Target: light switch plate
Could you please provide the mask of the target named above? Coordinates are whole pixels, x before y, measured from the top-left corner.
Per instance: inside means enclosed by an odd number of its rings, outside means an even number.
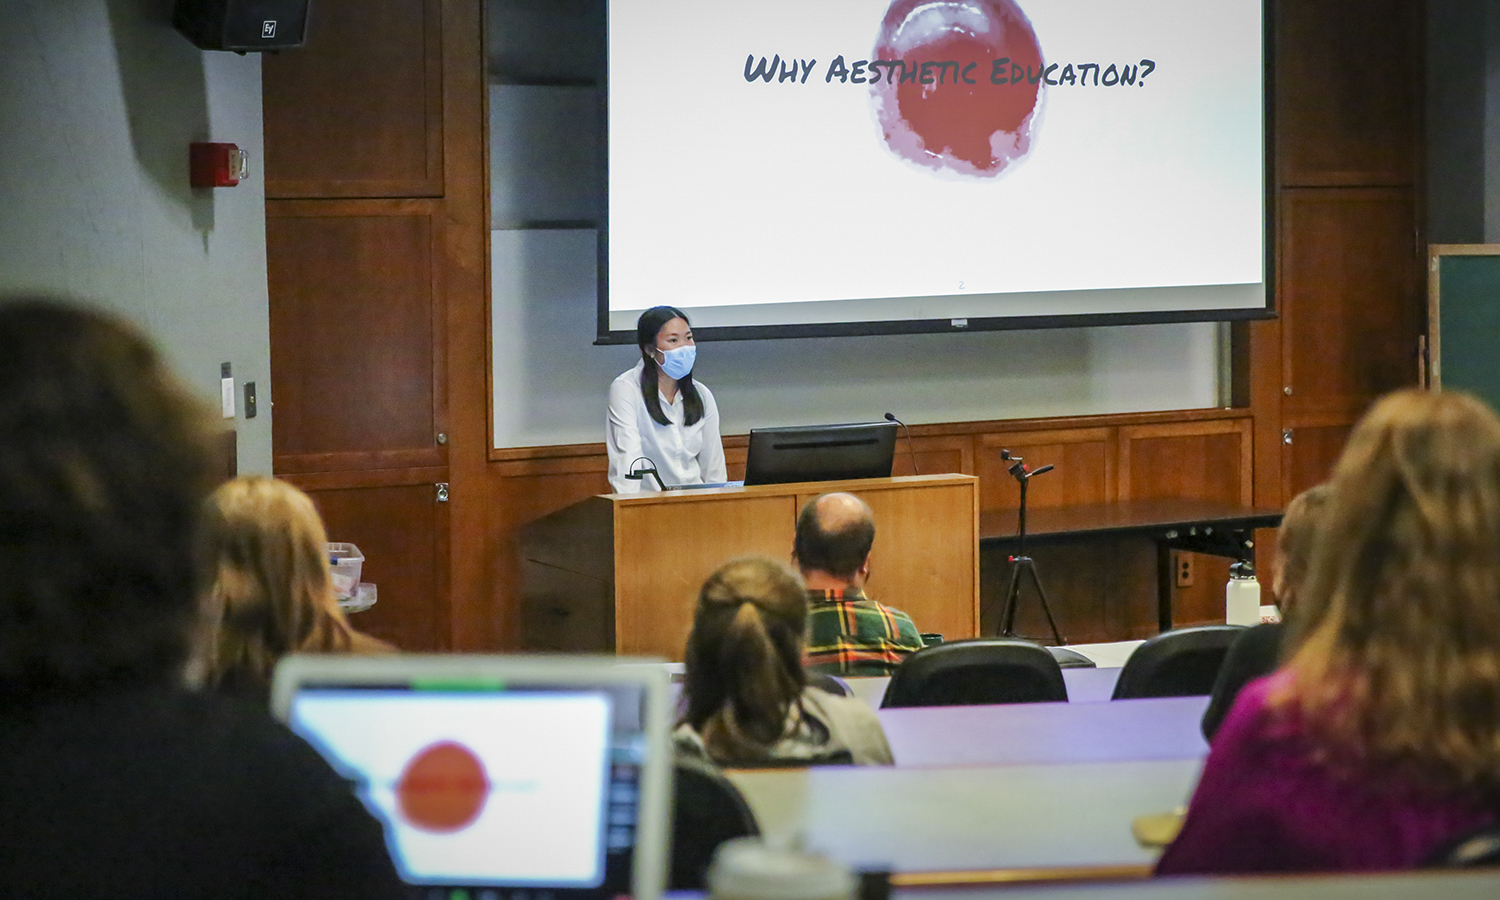
[[[221,378],[221,405],[223,418],[230,419],[234,418],[236,414],[236,408],[234,388],[234,379],[231,377]]]

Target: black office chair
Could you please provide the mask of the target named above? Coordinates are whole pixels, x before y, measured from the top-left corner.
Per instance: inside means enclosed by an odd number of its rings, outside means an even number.
[[[725,841],[737,837],[759,835],[760,831],[751,808],[733,783],[712,763],[695,757],[679,756],[675,762],[674,804],[669,889],[676,891],[705,891],[707,869],[718,846]]]
[[[1245,629],[1237,625],[1207,625],[1178,629],[1162,633],[1146,641],[1131,654],[1122,668],[1111,699],[1209,695],[1229,647]]]
[[[1451,868],[1500,866],[1500,824],[1491,823],[1479,829],[1463,834],[1439,847],[1423,864],[1427,867],[1447,867]]]
[[[1056,660],[1061,668],[1096,668],[1096,662],[1083,654],[1065,647],[1057,646],[1049,646],[1045,648]]]
[[[1030,641],[1004,638],[983,638],[945,643],[925,648],[906,658],[893,674],[881,705],[885,707],[936,706],[1067,701],[1067,691],[1058,662],[1048,650]]]
[[[846,697],[853,696],[853,692],[848,683],[838,676],[829,673],[809,671],[806,676],[808,686],[816,688],[833,695]]]

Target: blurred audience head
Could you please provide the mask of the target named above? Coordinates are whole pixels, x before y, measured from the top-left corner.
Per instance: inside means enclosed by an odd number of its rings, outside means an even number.
[[[728,562],[709,577],[702,587],[686,651],[684,692],[687,702],[684,720],[698,732],[711,756],[721,759],[756,759],[785,734],[790,708],[797,701],[806,683],[801,659],[808,600],[804,584],[785,564],[762,558],[750,557]]]
[[[1328,500],[1329,490],[1328,485],[1320,484],[1299,493],[1288,503],[1277,533],[1277,565],[1273,585],[1276,600],[1283,615],[1294,605],[1299,587],[1306,578],[1310,556],[1319,531],[1318,519]]]
[[[357,636],[339,606],[332,583],[325,528],[312,501],[305,493],[284,481],[262,476],[241,476],[220,486],[210,498],[204,536],[213,581],[207,605],[218,620],[217,637],[208,658],[206,679],[211,688],[261,698],[268,696],[274,666],[286,654],[296,652],[349,652],[357,650]]]
[[[861,579],[866,572],[875,533],[873,514],[865,502],[850,493],[830,493],[821,495],[808,502],[800,511],[796,525],[793,555],[798,566],[804,573],[819,572],[847,582]]]
[[[1289,666],[1294,680],[1281,700],[1297,708],[1307,728],[1331,756],[1407,768],[1444,785],[1500,784],[1500,418],[1480,400],[1462,392],[1427,392],[1409,388],[1381,398],[1355,427],[1328,484],[1328,495],[1305,578],[1297,588]]]
[[[201,626],[196,538],[203,500],[212,484],[211,418],[172,376],[150,343],[137,330],[110,316],[54,298],[0,297],[0,696],[22,697],[44,693],[87,693],[115,686],[168,683],[180,677]]]

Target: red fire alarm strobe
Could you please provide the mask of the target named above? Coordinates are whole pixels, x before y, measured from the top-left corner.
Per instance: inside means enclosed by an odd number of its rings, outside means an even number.
[[[190,144],[190,180],[192,188],[233,187],[247,176],[247,158],[245,152],[232,143],[203,143],[195,142]]]

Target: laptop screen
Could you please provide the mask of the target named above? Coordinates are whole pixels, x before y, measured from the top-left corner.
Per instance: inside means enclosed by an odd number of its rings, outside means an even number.
[[[381,678],[349,677],[349,672],[300,672],[283,700],[286,721],[352,783],[361,799],[385,824],[392,857],[406,882],[423,888],[422,897],[468,896],[474,900],[565,900],[635,894],[638,850],[644,850],[642,818],[661,818],[645,794],[660,792],[648,770],[666,752],[652,734],[654,681],[665,687],[666,671],[645,678],[647,667],[580,659],[576,671],[536,669],[537,660],[487,657],[489,670],[413,672],[413,659],[394,657],[382,661],[408,669]],[[653,845],[665,841],[665,826],[645,829]],[[368,669],[373,658],[323,657],[353,661]]]

